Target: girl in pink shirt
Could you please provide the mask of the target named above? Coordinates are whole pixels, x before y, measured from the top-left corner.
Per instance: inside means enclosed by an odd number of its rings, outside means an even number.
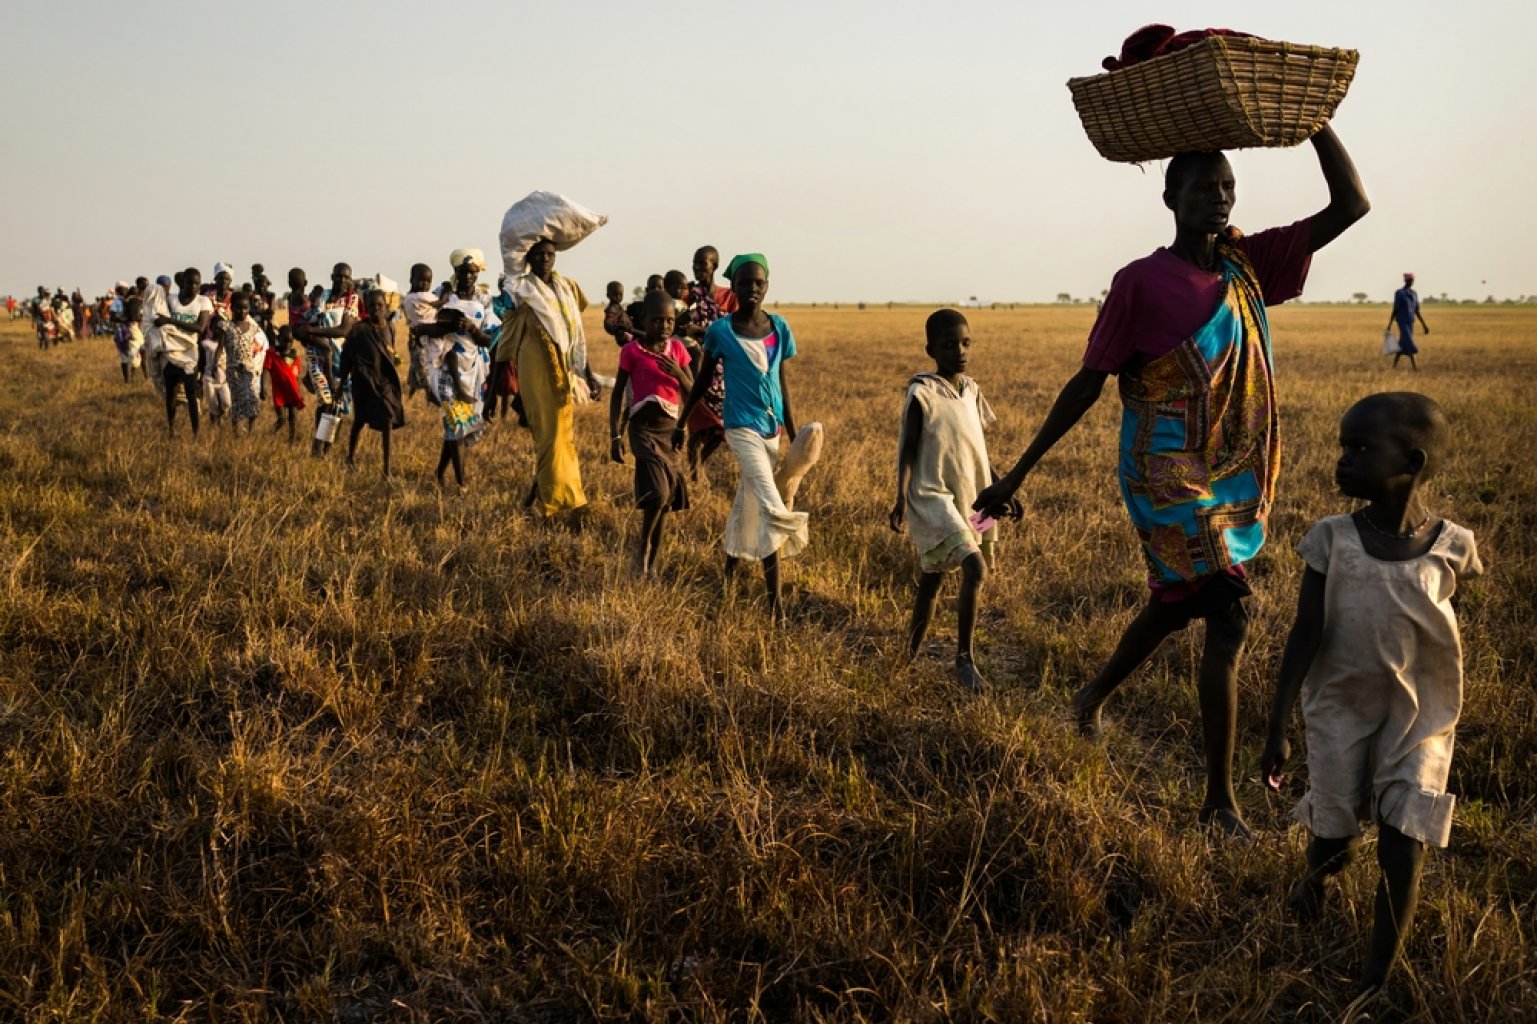
[[[649,293],[644,302],[644,336],[623,346],[610,404],[611,459],[621,465],[624,461],[623,436],[620,429],[629,384],[628,433],[630,448],[636,459],[634,494],[636,506],[644,512],[633,567],[637,575],[653,574],[666,512],[687,509],[688,501],[680,454],[674,450],[671,439],[681,407],[693,381],[687,349],[672,333],[675,323],[674,301],[663,291]]]

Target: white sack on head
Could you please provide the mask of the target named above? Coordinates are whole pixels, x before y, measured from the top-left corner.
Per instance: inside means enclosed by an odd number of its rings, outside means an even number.
[[[383,291],[393,293],[399,293],[399,288],[398,283],[381,273],[376,278],[376,287]]]
[[[503,218],[499,238],[505,273],[510,279],[526,272],[526,256],[535,243],[548,239],[558,251],[564,251],[576,245],[607,222],[607,217],[578,204],[560,194],[546,191],[534,191],[510,207]]]

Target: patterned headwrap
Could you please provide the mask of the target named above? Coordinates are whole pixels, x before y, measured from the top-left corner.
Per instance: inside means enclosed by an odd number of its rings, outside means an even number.
[[[461,248],[453,250],[450,256],[450,266],[456,270],[467,260],[471,262],[474,270],[483,272],[486,268],[485,258],[482,250],[471,248]]]

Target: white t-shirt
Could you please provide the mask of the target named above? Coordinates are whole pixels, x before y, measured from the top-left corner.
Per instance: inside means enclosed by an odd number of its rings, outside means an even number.
[[[402,298],[402,309],[409,325],[414,327],[423,324],[436,322],[437,307],[434,302],[435,296],[433,292],[413,291],[405,294]]]
[[[197,335],[192,328],[204,313],[212,314],[213,306],[207,296],[195,295],[192,300],[183,305],[177,292],[170,294],[168,304],[170,317],[177,321],[177,326],[166,326],[161,329],[162,346],[168,361],[187,372],[196,371],[199,352]]]

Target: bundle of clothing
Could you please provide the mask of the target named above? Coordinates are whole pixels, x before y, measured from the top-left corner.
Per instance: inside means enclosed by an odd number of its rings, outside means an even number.
[[[1108,56],[1101,62],[1105,71],[1121,70],[1154,58],[1174,53],[1214,36],[1242,38],[1251,38],[1253,34],[1224,28],[1209,28],[1178,32],[1170,26],[1161,24],[1150,24],[1139,29],[1125,39],[1119,56]]]

